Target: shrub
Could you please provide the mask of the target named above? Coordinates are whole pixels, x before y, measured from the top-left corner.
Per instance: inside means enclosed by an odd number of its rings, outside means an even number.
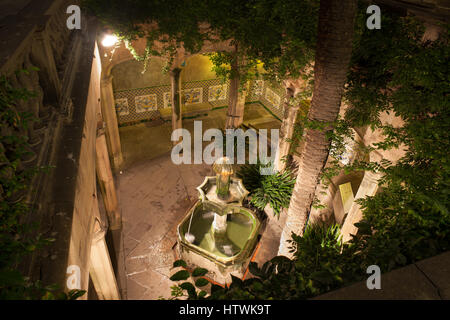
[[[283,172],[279,172],[271,175],[263,175],[260,173],[260,169],[271,165],[264,165],[259,162],[256,164],[246,164],[241,167],[237,174],[243,181],[244,185],[250,193],[251,198],[250,203],[260,210],[264,210],[264,209],[268,203],[273,210],[275,216],[279,217],[282,208],[287,208],[289,205],[292,192],[295,182],[292,172],[288,169]]]

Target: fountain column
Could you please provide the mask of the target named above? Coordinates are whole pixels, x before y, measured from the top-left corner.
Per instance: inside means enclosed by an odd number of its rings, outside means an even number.
[[[230,159],[226,157],[219,158],[214,164],[213,169],[216,174],[216,192],[218,199],[225,202],[230,199],[230,185],[231,175],[233,174],[233,170]],[[214,235],[225,235],[227,227],[227,214],[225,213],[221,215],[215,212],[214,216],[214,220],[212,226]]]
[[[225,201],[229,199],[230,195],[229,191],[231,175],[233,174],[233,170],[230,159],[227,157],[224,157],[217,159],[213,166],[213,170],[215,171],[216,175],[216,193],[219,199]]]

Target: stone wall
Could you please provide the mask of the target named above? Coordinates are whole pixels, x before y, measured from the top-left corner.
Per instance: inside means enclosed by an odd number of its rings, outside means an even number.
[[[126,61],[113,67],[111,72],[113,76],[113,87],[115,91],[119,91],[134,88],[140,88],[158,86],[170,86],[170,77],[168,73],[163,73],[164,60],[159,57],[151,57],[148,63],[147,68],[144,73],[144,66],[143,62],[132,60]],[[201,55],[194,55],[186,60],[181,77],[183,82],[190,82],[195,81],[216,79],[216,74],[212,71],[212,64],[207,56]]]
[[[101,59],[96,45],[97,23],[95,19],[82,15],[81,30],[70,30],[66,27],[67,7],[80,1],[62,0],[45,0],[39,1],[20,2],[17,10],[2,18],[0,32],[0,73],[6,77],[14,87],[36,92],[37,96],[19,104],[20,111],[30,111],[38,121],[28,129],[27,135],[32,143],[31,157],[23,160],[23,166],[49,167],[48,173],[40,173],[33,180],[27,192],[17,196],[32,208],[22,223],[36,223],[39,227],[37,231],[45,237],[56,239],[53,243],[36,251],[18,267],[33,280],[40,280],[45,284],[58,284],[62,289],[67,290],[68,266],[79,266],[81,289],[88,290],[91,264],[90,254],[92,239],[96,237],[95,222],[102,227],[105,223],[99,212],[96,179],[96,143],[98,122],[102,124],[100,102]],[[30,73],[14,73],[25,68]]]
[[[81,275],[81,288],[87,290],[89,282],[90,256],[90,251],[95,219],[100,219],[98,205],[96,181],[95,153],[97,126],[97,113],[100,108],[100,84],[101,66],[97,47],[95,47],[94,56],[90,76],[89,85],[81,144],[80,155],[76,161],[78,165],[71,232],[69,254],[67,266],[76,265],[80,267]]]
[[[152,57],[146,70],[143,74],[143,63],[133,60],[127,61],[114,66],[111,72],[113,77],[113,86],[116,105],[117,116],[119,124],[135,123],[137,121],[156,119],[161,117],[161,109],[171,110],[170,91],[170,76],[162,72],[163,60],[157,57]],[[211,108],[228,105],[229,96],[229,80],[224,86],[212,70],[212,64],[207,56],[195,55],[187,59],[181,73],[182,89],[184,93],[183,105],[208,104]],[[246,102],[258,102],[268,109],[278,118],[282,117],[285,92],[279,85],[261,79],[251,81],[249,91],[246,97]],[[148,107],[140,107],[145,103]]]

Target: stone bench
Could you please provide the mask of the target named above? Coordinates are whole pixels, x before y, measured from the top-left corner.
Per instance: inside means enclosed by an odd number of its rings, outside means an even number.
[[[188,116],[192,116],[197,114],[211,111],[213,107],[214,106],[209,103],[196,103],[198,104],[193,104],[183,105],[182,109],[182,113],[183,117]]]
[[[198,114],[211,111],[213,107],[213,105],[209,103],[196,103],[198,104],[193,104],[183,105],[182,108],[182,113],[183,117],[189,116],[193,116]],[[164,108],[159,110],[162,119],[166,120],[170,120],[172,116],[172,109],[170,108]]]

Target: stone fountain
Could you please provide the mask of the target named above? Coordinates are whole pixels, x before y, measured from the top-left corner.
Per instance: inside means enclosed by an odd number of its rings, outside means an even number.
[[[240,179],[232,177],[233,171],[232,166],[228,158],[224,157],[217,160],[213,166],[216,176],[207,176],[204,181],[197,189],[199,193],[199,199],[187,213],[177,228],[178,254],[190,267],[202,267],[210,270],[210,276],[214,281],[222,284],[231,282],[231,275],[242,278],[256,246],[261,227],[261,223],[253,211],[243,206],[243,201],[248,194]]]

